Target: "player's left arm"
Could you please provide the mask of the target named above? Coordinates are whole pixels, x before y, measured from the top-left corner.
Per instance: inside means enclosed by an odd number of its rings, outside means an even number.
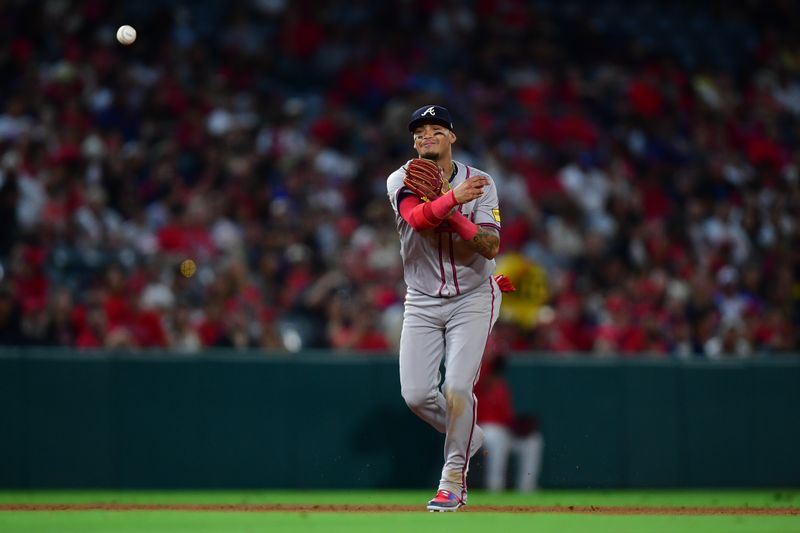
[[[478,230],[475,235],[468,243],[476,252],[488,259],[492,259],[498,254],[500,242],[499,232],[495,229],[481,226],[478,226]]]

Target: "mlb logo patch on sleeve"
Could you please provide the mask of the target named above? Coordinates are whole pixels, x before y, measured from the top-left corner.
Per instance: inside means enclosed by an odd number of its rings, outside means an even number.
[[[496,222],[500,222],[501,220],[500,214],[500,210],[498,209],[492,209],[492,213],[493,217]]]

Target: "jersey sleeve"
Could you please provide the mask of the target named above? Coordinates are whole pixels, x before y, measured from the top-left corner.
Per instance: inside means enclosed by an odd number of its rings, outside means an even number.
[[[487,175],[491,183],[484,188],[484,194],[477,200],[475,208],[473,212],[474,216],[472,222],[479,226],[493,228],[500,232],[501,224],[501,219],[499,207],[498,196],[495,183],[491,177]]]
[[[405,165],[392,173],[387,180],[387,193],[391,204],[397,216],[400,216],[399,208],[400,202],[405,196],[414,194],[404,186],[403,180],[405,176]]]

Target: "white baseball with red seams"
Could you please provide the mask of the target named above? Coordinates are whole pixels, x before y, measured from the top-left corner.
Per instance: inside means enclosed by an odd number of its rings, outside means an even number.
[[[433,229],[416,232],[400,214],[399,203],[406,194],[412,194],[402,185],[406,170],[402,167],[390,175],[387,181],[387,193],[395,213],[407,288],[399,363],[402,395],[412,410],[439,431],[446,434],[444,450],[445,461],[439,488],[450,491],[465,499],[469,458],[483,439],[476,425],[476,400],[473,393],[487,339],[498,316],[502,295],[494,279],[495,261],[479,254],[445,223]],[[477,225],[500,229],[498,197],[493,180],[486,173],[453,160],[456,171],[450,182],[453,189],[472,175],[484,175],[490,180],[480,197],[457,207],[462,214]],[[440,392],[439,366],[444,356],[447,376]]]

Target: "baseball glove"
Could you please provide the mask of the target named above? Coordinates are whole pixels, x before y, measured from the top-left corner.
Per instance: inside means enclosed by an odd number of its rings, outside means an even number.
[[[406,175],[403,181],[406,187],[424,201],[432,201],[443,195],[443,189],[445,182],[442,171],[436,163],[427,159],[415,158],[409,163],[406,169]]]

